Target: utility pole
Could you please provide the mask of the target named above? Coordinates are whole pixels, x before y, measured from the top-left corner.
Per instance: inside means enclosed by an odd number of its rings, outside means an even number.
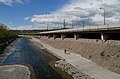
[[[84,21],[82,21],[83,27],[84,29]]]
[[[66,25],[65,23],[65,20],[64,18],[63,27],[64,29]]]
[[[47,26],[47,31],[48,29],[48,24]]]
[[[73,27],[73,19],[72,21],[72,29]]]
[[[106,13],[104,8],[99,8],[103,10],[104,10],[104,25],[106,25],[105,19],[106,21],[106,14],[105,16]]]

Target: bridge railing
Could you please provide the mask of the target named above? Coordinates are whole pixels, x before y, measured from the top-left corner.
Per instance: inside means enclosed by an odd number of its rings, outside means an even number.
[[[120,29],[120,25],[118,24],[119,25],[115,24],[117,25],[111,25],[113,24],[109,25],[107,24],[108,25],[103,25],[89,26],[81,27],[77,28],[67,29],[61,30],[49,31],[45,32],[41,32],[41,34],[52,33],[60,33],[69,32],[73,32],[86,31],[92,31],[105,30],[109,30],[116,29]]]

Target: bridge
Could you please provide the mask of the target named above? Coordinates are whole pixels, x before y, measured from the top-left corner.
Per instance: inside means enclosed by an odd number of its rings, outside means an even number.
[[[36,41],[36,44],[40,44],[39,43],[48,50],[52,52],[52,54],[57,56],[63,59],[64,59],[73,66],[84,73],[85,70],[85,74],[89,76],[93,79],[119,79],[120,77],[120,75],[119,75],[107,70],[107,69],[111,68],[110,69],[112,68],[117,70],[118,66],[119,67],[118,63],[114,63],[113,62],[113,61],[118,62],[118,58],[117,60],[116,56],[117,55],[119,59],[119,45],[117,48],[117,46],[115,47],[116,44],[114,45],[111,44],[111,47],[109,43],[108,45],[103,44],[103,41],[102,41],[101,45],[99,42],[99,46],[97,43],[93,44],[86,43],[82,43],[78,41],[66,41],[67,40],[66,38],[71,38],[75,40],[78,40],[82,38],[93,39],[99,39],[101,42],[101,40],[120,40],[120,26],[111,26],[105,25],[107,26],[96,26],[84,27],[71,29],[67,29],[57,30],[41,32],[33,33],[29,33],[27,34],[32,35],[37,37],[41,37],[41,40],[37,39],[38,38],[30,37]],[[102,63],[104,63],[109,64],[106,62],[108,62],[113,63],[108,65],[100,65]],[[68,54],[64,53],[65,52],[63,51],[67,49]],[[103,67],[99,67],[101,66],[105,66],[106,69],[102,68]],[[82,57],[85,57],[85,61],[81,58]],[[95,63],[91,62],[88,60],[94,61]],[[50,40],[46,40],[46,38],[47,36],[47,39],[51,39]],[[76,55],[80,55],[80,57],[76,57],[78,56]],[[99,64],[99,66],[98,65],[94,64],[96,63]],[[111,64],[114,64],[115,64],[115,67],[112,66],[114,65]],[[58,38],[62,40],[57,40]],[[63,50],[59,50],[62,49],[64,49]],[[72,42],[74,43],[69,43]],[[49,44],[51,45],[46,45]],[[76,56],[71,56],[74,55]],[[45,44],[44,42],[45,40]],[[70,54],[69,52],[70,50]],[[110,61],[112,60],[112,62]],[[65,41],[64,40],[65,38]]]
[[[80,38],[94,39],[109,40],[120,40],[120,26],[116,25],[117,26],[102,25],[104,26],[90,26],[77,28],[71,29],[56,30],[54,31],[49,31],[34,33],[31,34],[34,35],[39,35],[40,37],[43,36],[47,36],[48,38],[52,38],[56,39],[57,38],[61,38],[61,40],[64,40],[66,38],[74,38],[76,40]]]

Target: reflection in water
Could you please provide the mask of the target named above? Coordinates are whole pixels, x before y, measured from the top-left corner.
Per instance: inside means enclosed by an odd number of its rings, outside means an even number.
[[[17,42],[17,46],[15,51],[5,60],[4,64],[31,64],[29,65],[33,66],[33,68],[36,74],[37,78],[38,79],[61,79],[61,78],[48,64],[46,57],[43,57],[45,56],[41,53],[38,53],[39,51],[36,47],[31,44],[30,41],[29,42],[26,38],[22,38]]]

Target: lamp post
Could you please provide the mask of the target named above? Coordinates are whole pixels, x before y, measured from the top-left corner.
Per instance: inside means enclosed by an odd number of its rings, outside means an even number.
[[[104,10],[104,26],[106,24],[105,19],[106,21],[105,10],[104,8],[99,8],[103,10]]]
[[[47,23],[47,31],[49,26]]]
[[[84,21],[82,21],[83,27],[84,29]]]
[[[72,28],[74,28],[73,25],[73,18],[72,21]]]
[[[66,28],[66,22],[65,24],[66,20],[64,18],[63,27],[64,28]]]

